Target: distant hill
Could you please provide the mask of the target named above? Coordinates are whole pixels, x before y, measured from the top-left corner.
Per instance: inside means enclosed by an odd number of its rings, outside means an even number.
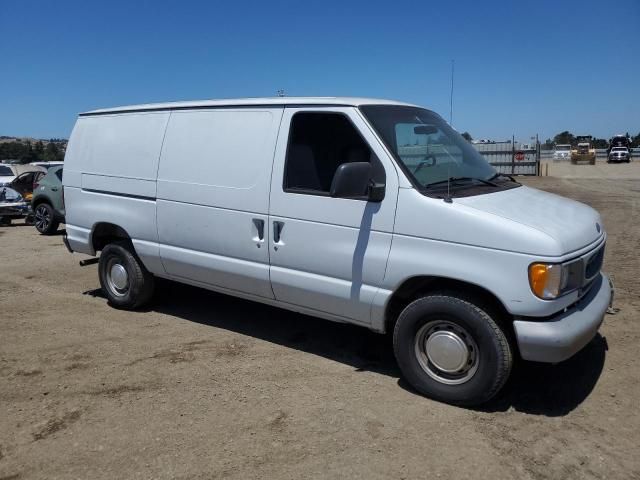
[[[21,137],[17,137],[0,135],[0,143],[13,142],[19,142],[24,143],[28,142],[35,143],[39,141],[43,142],[44,145],[51,142],[56,143],[61,143],[65,144],[69,141],[67,139],[57,138],[43,139],[45,138]]]

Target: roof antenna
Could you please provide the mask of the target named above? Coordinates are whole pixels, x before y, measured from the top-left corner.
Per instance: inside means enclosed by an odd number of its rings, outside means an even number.
[[[276,93],[278,97],[284,97],[285,95],[285,90],[283,89],[278,89]]]
[[[451,62],[451,79],[450,100],[450,120],[449,122],[451,126],[453,126],[452,121],[453,101],[454,78],[454,59],[452,59]]]
[[[452,200],[450,192],[450,183],[451,179],[450,172],[450,168],[448,164],[447,169],[447,195],[444,199],[445,204],[446,203],[452,203]]]

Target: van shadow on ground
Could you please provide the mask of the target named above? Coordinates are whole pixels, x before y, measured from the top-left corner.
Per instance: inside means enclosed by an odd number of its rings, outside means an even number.
[[[357,371],[369,371],[397,378],[400,387],[414,391],[402,378],[393,355],[391,336],[376,334],[364,328],[327,321],[169,281],[160,281],[151,310],[201,324],[224,329],[340,362],[351,366]],[[606,340],[599,334],[588,346],[568,361],[555,365],[526,362],[517,362],[510,380],[498,397],[476,410],[488,412],[505,411],[511,408],[531,414],[550,416],[562,416],[568,414],[587,398],[596,384],[603,369],[607,347]],[[100,290],[85,293],[101,295]]]

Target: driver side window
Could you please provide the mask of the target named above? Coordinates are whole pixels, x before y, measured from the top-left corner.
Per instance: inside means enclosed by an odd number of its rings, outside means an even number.
[[[348,118],[342,113],[301,112],[295,114],[292,119],[285,165],[284,190],[288,192],[328,196],[336,170],[341,164],[355,162],[371,162],[375,180],[384,182],[384,170],[368,145]]]

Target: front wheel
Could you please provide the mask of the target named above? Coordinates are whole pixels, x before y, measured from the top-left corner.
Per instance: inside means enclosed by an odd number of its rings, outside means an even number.
[[[443,292],[422,297],[409,304],[400,314],[394,330],[394,352],[400,368],[405,378],[415,389],[429,397],[448,403],[469,406],[484,403],[496,395],[508,379],[513,361],[511,347],[505,333],[489,314],[477,305],[450,293]]]
[[[118,242],[109,244],[102,250],[99,261],[99,278],[102,288],[111,304],[117,308],[128,309],[138,308],[149,302],[153,294],[155,284],[153,275],[147,270],[135,254],[129,242]]]

